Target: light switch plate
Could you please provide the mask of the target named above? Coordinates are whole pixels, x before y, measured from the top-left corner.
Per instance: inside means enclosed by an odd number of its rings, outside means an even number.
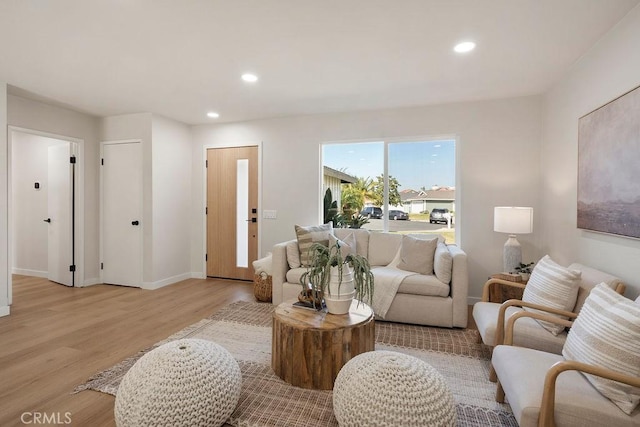
[[[276,219],[277,217],[277,211],[275,210],[263,210],[263,219]]]

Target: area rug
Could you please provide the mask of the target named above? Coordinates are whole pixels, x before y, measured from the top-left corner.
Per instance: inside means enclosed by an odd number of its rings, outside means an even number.
[[[121,380],[127,371],[143,354],[164,343],[181,338],[196,338],[212,340],[228,349],[239,363],[243,377],[242,391],[238,406],[228,421],[229,425],[241,427],[255,426],[320,427],[338,425],[333,413],[331,391],[306,390],[289,385],[276,376],[271,369],[271,324],[274,305],[267,303],[237,302],[226,307],[212,316],[186,328],[149,348],[94,376],[85,383],[77,387],[74,391],[92,390],[115,395]],[[488,381],[490,351],[488,347],[477,343],[477,331],[416,326],[383,322],[376,322],[376,350],[396,351],[414,356],[429,363],[444,376],[452,390],[456,403],[458,426],[518,426],[508,405],[495,402],[495,384]]]

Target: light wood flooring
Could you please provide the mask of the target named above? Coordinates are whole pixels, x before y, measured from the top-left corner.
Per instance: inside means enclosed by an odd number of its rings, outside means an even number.
[[[21,417],[26,411],[60,415],[61,425],[65,420],[65,413],[69,413],[72,426],[115,426],[113,413],[114,397],[94,391],[85,391],[71,395],[72,390],[93,374],[117,363],[123,359],[210,315],[222,307],[239,300],[254,301],[252,283],[212,279],[204,280],[191,279],[153,291],[116,286],[98,285],[85,288],[69,288],[38,278],[23,276],[13,276],[13,303],[10,316],[0,318],[0,427],[22,426]],[[24,419],[29,422],[34,418],[28,413]]]
[[[115,425],[113,413],[114,396],[88,390],[72,395],[72,390],[95,373],[107,368],[189,325],[209,316],[224,306],[239,300],[253,301],[253,283],[212,279],[202,280],[192,279],[152,291],[117,286],[99,285],[83,288],[69,288],[38,278],[23,276],[13,276],[13,303],[10,316],[0,318],[0,427],[22,426],[21,417],[23,413],[59,414],[60,425],[66,422],[65,413],[69,413],[72,426],[95,427]],[[25,420],[32,421],[31,415],[27,414]],[[470,327],[474,327],[470,316]]]

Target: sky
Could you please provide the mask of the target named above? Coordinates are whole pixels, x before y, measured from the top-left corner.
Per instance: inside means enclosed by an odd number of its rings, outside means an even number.
[[[396,178],[400,184],[399,190],[411,189],[418,190],[422,187],[430,188],[435,185],[442,186],[455,186],[455,140],[439,140],[435,141],[399,143],[389,143],[389,172],[391,176]],[[323,148],[323,164],[332,168],[357,177],[367,177],[374,178],[383,173],[384,165],[384,142],[371,142],[367,143],[325,144]]]

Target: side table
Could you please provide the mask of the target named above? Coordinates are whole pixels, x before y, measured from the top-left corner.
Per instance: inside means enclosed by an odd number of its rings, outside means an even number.
[[[494,286],[496,285],[490,287],[489,300],[491,302],[502,303],[510,299],[522,299],[524,289],[507,286]],[[490,276],[489,279],[500,279],[526,285],[528,279],[523,279],[522,276],[513,274],[498,273]]]
[[[310,389],[331,390],[338,373],[347,362],[358,354],[374,350],[375,340],[375,327],[373,310],[367,305],[353,301],[348,314],[342,315],[333,315],[326,312],[293,307],[293,300],[284,302],[277,306],[273,316],[272,368],[277,375],[286,382],[298,387]]]

